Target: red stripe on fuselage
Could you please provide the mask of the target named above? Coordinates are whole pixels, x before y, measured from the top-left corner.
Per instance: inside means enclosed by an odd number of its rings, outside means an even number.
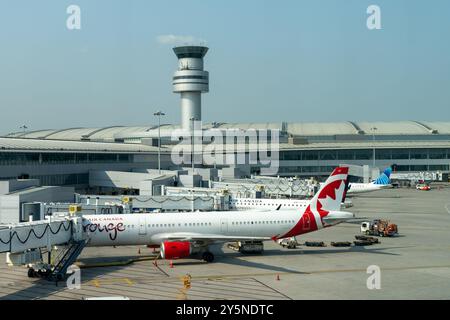
[[[301,218],[293,228],[287,233],[283,235],[275,237],[278,239],[281,239],[295,236],[307,233],[318,230],[318,229],[315,218],[313,214],[310,209],[310,206],[308,206]]]

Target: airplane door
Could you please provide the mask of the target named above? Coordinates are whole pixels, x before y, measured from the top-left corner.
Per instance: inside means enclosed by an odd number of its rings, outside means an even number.
[[[147,226],[145,217],[139,217],[139,235],[146,235],[147,233]]]
[[[221,231],[223,234],[227,234],[228,232],[228,223],[227,219],[221,219]]]

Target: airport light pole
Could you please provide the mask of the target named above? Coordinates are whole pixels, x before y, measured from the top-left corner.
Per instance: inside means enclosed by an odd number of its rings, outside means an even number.
[[[376,127],[372,127],[371,129],[372,133],[373,143],[373,168],[375,168],[376,162],[376,154],[375,137],[375,132],[379,129]]]
[[[163,116],[166,114],[161,111],[157,111],[159,112],[154,113],[154,116],[158,116],[158,166],[159,174],[161,174],[161,129],[160,131],[161,125],[161,116]]]

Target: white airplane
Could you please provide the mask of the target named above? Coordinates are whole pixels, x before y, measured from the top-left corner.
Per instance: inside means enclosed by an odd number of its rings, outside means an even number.
[[[267,199],[245,198],[232,198],[230,202],[230,209],[239,210],[246,210],[255,209],[268,210],[293,209],[306,208],[309,204],[311,200],[287,199]]]
[[[83,228],[89,235],[87,246],[153,245],[160,245],[161,258],[166,259],[173,259],[186,258],[192,255],[198,255],[204,260],[211,263],[214,259],[214,255],[209,251],[210,244],[237,241],[256,241],[277,240],[296,236],[329,227],[353,218],[353,213],[339,211],[342,200],[345,194],[348,167],[337,167],[305,209],[290,210],[250,211],[244,214],[239,211],[139,214],[103,215],[89,215],[83,216]]]
[[[255,209],[264,210],[288,210],[305,209],[310,203],[311,199],[267,199],[245,198],[232,198],[230,201],[230,209],[233,210],[246,211]],[[347,208],[347,205],[344,201],[341,205],[341,209]]]
[[[375,180],[369,183],[349,183],[347,194],[353,194],[369,192],[376,191],[393,187],[390,183],[390,175],[392,171],[392,169],[390,168],[386,168],[382,174]]]

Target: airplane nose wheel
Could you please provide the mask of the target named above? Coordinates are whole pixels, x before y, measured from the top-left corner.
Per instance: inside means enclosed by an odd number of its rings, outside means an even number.
[[[214,260],[214,255],[210,252],[205,252],[204,254],[203,252],[202,259],[205,261],[209,263],[213,262]]]

